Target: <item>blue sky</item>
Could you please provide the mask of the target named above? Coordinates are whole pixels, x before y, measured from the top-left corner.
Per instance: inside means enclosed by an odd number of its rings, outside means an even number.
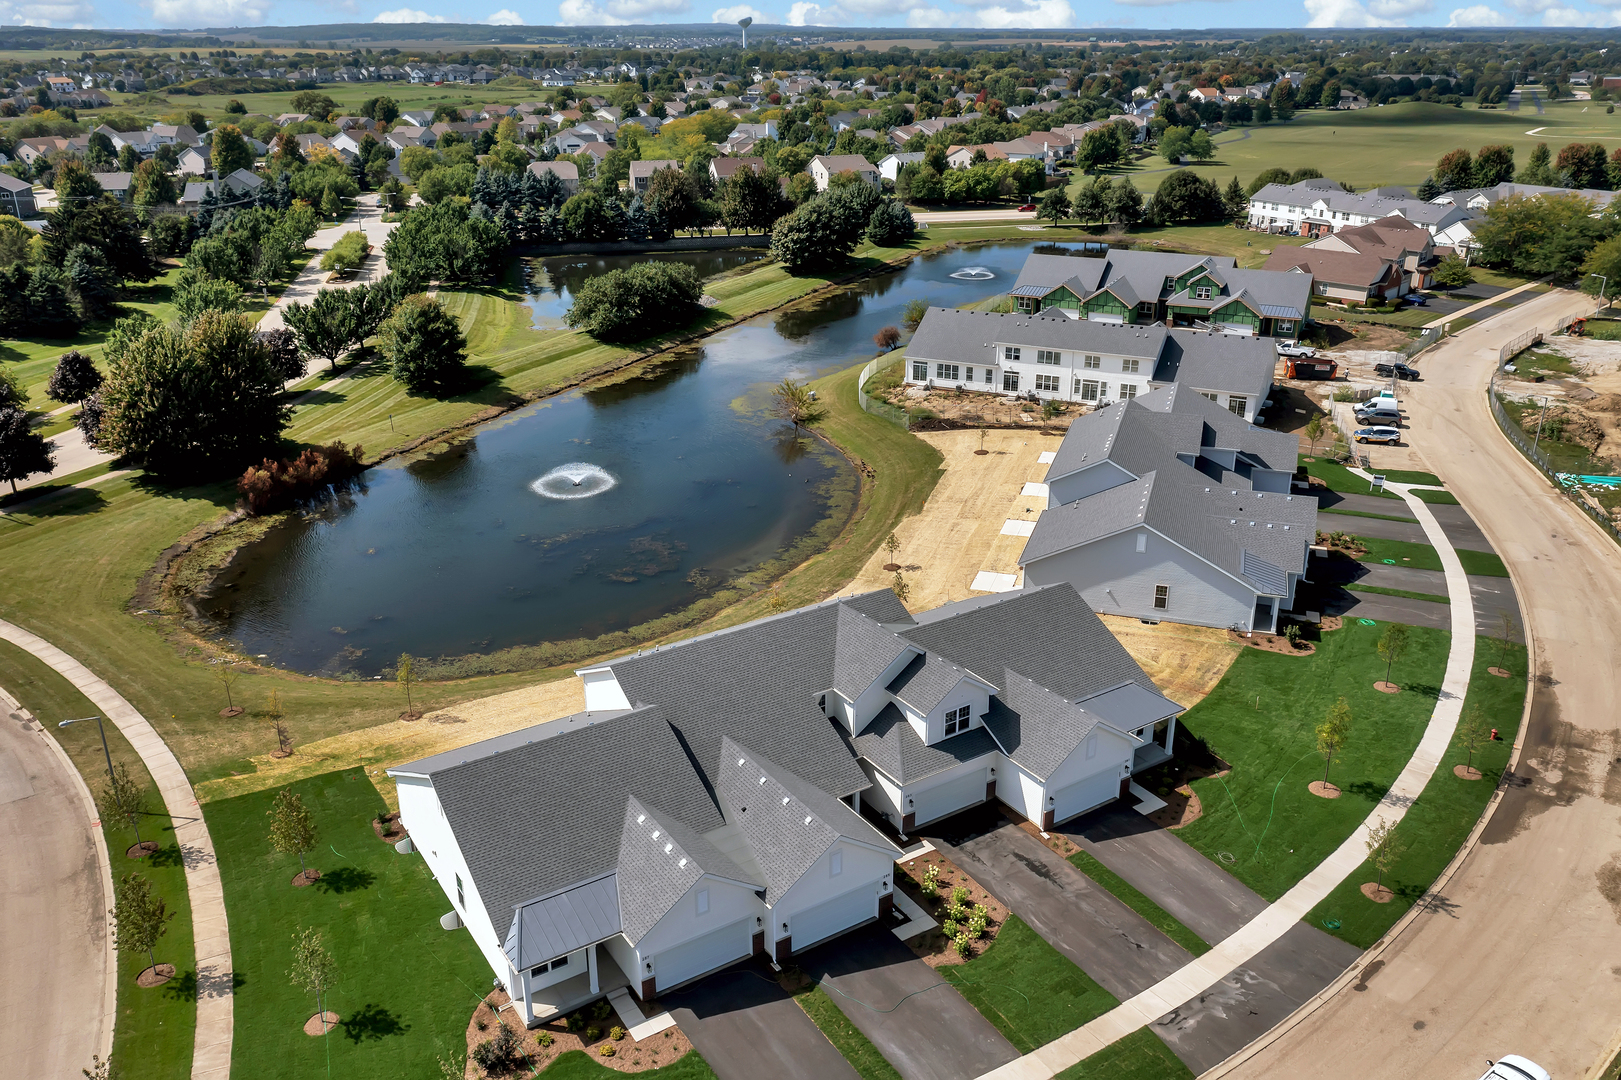
[[[585,25],[712,21],[728,23],[749,14],[762,23],[830,26],[1000,28],[1100,27],[1137,29],[1218,27],[1507,26],[1609,26],[1621,21],[1621,0],[1163,0],[761,0],[724,6],[725,0],[555,0],[522,5],[513,0],[97,0],[0,0],[0,23],[119,28],[290,25],[336,22],[482,22],[498,25]]]

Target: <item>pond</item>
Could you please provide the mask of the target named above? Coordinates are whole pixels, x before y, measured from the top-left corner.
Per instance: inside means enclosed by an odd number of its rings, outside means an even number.
[[[768,257],[764,248],[645,253],[628,255],[588,255],[525,259],[523,278],[526,295],[525,303],[532,313],[532,324],[535,329],[565,329],[564,316],[573,302],[574,292],[587,280],[616,269],[624,269],[643,262],[670,262],[688,265],[703,279],[743,267]]]
[[[622,631],[687,608],[725,584],[764,567],[776,574],[826,546],[848,522],[859,481],[846,460],[821,441],[769,417],[770,387],[788,376],[802,381],[873,356],[874,332],[901,323],[904,304],[917,297],[945,307],[970,303],[1007,289],[1031,250],[1063,252],[1050,245],[1002,244],[921,257],[897,272],[866,280],[729,329],[629,376],[543,401],[475,429],[449,447],[368,469],[359,488],[310,509],[243,550],[199,607],[244,652],[299,671],[375,675],[405,651],[420,657],[458,657]],[[955,280],[951,274],[970,266],[985,268],[989,279]]]

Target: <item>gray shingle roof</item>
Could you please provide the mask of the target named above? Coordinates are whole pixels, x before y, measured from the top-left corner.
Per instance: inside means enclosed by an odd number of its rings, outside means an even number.
[[[1073,702],[1132,680],[1151,690],[1154,684],[1071,585],[1063,584],[1000,594],[947,605],[919,617],[918,625],[901,631],[908,640],[949,657],[997,685],[1008,667],[1025,674]]]
[[[738,825],[767,879],[765,901],[773,905],[841,836],[885,849],[893,848],[874,828],[846,804],[729,738],[722,738],[716,793],[729,819]]]
[[[915,656],[886,686],[887,691],[922,714],[929,714],[955,686],[972,673],[943,657],[932,653]]]
[[[696,830],[705,832],[722,824],[722,817],[661,709],[649,706],[547,737],[545,724],[518,734],[540,734],[538,740],[484,754],[455,751],[390,771],[428,773],[492,924],[499,930],[511,925],[516,905],[613,870],[618,860],[626,795],[632,791]],[[458,753],[467,759],[464,764],[444,762]]]
[[[618,862],[622,924],[626,939],[635,946],[705,873],[757,888],[765,886],[688,826],[632,797],[627,799]]]
[[[521,971],[606,939],[619,932],[621,925],[616,876],[611,872],[523,905],[512,923],[502,949],[515,968]]]
[[[1114,354],[1152,360],[1158,357],[1167,332],[1162,325],[1134,325],[1070,319],[1066,316],[992,313],[931,307],[906,350],[906,357],[934,361],[994,365],[998,362],[993,345],[998,341],[1031,347]]]
[[[1169,332],[1153,376],[1156,382],[1185,384],[1194,388],[1247,396],[1263,401],[1271,386],[1277,362],[1273,339],[1178,328]]]
[[[853,701],[875,681],[909,646],[904,640],[875,620],[846,605],[838,605],[832,688],[837,690],[848,700]]]
[[[1004,672],[1004,688],[985,717],[985,723],[1007,756],[1044,781],[1064,762],[1097,726],[1100,718],[1088,710],[1010,670]]]
[[[1137,397],[1131,404],[1157,412],[1197,417],[1203,426],[1198,445],[1237,451],[1256,464],[1268,469],[1293,472],[1298,458],[1299,444],[1297,435],[1259,427],[1204,397],[1189,386],[1177,383],[1162,387]],[[1173,449],[1183,452],[1183,445],[1171,439]]]
[[[977,727],[932,745],[925,744],[897,707],[892,703],[886,705],[869,725],[851,741],[859,754],[899,784],[909,784],[943,772],[996,750],[998,746],[984,728]]]

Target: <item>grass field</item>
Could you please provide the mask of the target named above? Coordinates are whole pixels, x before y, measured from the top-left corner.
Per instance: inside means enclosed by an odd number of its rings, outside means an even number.
[[[830,1041],[864,1080],[900,1080],[900,1074],[862,1032],[851,1023],[828,993],[817,984],[795,994],[795,1000]]]
[[[997,936],[981,954],[963,964],[943,966],[936,969],[1007,1038],[1021,1054],[1028,1053],[1117,1006],[1119,1002],[1015,915],[1010,914]]]
[[[1159,1037],[1148,1027],[1142,1027],[1058,1074],[1055,1080],[1193,1080],[1195,1074],[1174,1055]]]
[[[1194,956],[1201,956],[1211,947],[1183,924],[1146,896],[1087,852],[1079,851],[1068,857],[1068,861],[1097,884],[1113,895],[1173,941]]]
[[[269,810],[277,793],[265,791],[208,804],[208,820],[217,850],[230,923],[233,964],[240,979],[234,1009],[233,1072],[258,1077],[306,1077],[331,1067],[334,1076],[387,1078],[426,1075],[437,1070],[437,1060],[464,1052],[462,1034],[490,982],[489,966],[466,932],[447,934],[437,923],[447,903],[421,856],[402,856],[377,838],[369,822],[382,806],[379,795],[362,770],[352,769],[294,783],[318,827],[319,843],[305,860],[324,874],[315,885],[295,890],[289,882],[299,869],[299,859],[274,853],[267,840]],[[327,1001],[343,1020],[324,1040],[304,1035],[303,1024],[315,1011],[314,1000],[287,979],[293,936],[309,926],[321,930],[339,973]]]
[[[1538,142],[1546,142],[1554,155],[1567,143],[1621,139],[1621,115],[1605,115],[1603,103],[1561,102],[1548,105],[1545,114],[1462,108],[1425,103],[1403,103],[1350,112],[1311,110],[1299,111],[1291,122],[1235,128],[1215,136],[1217,155],[1212,161],[1190,166],[1196,172],[1225,184],[1236,174],[1245,185],[1261,171],[1275,166],[1293,170],[1308,166],[1361,190],[1380,185],[1403,185],[1414,189],[1431,171],[1441,154],[1460,147],[1475,153],[1483,145],[1506,144],[1514,148],[1516,165],[1522,167]],[[1172,168],[1162,157],[1152,157],[1125,171],[1142,190],[1152,191]]]
[[[1362,883],[1375,880],[1375,869],[1364,863],[1310,913],[1306,920],[1363,949],[1372,945],[1417,901],[1451,860],[1486,806],[1508,761],[1523,712],[1527,672],[1525,647],[1511,644],[1505,651],[1491,638],[1479,637],[1465,705],[1465,715],[1477,708],[1501,734],[1501,741],[1486,743],[1475,751],[1472,764],[1483,773],[1480,780],[1468,781],[1455,776],[1453,766],[1466,763],[1467,749],[1457,736],[1425,788],[1396,829],[1396,843],[1405,849],[1384,882],[1396,895],[1390,904],[1374,904],[1359,891]],[[1499,664],[1512,675],[1506,679],[1488,673],[1487,667]]]
[[[1179,832],[1180,837],[1269,900],[1275,900],[1332,852],[1380,800],[1409,758],[1430,718],[1444,673],[1449,635],[1442,631],[1412,627],[1409,650],[1394,674],[1404,692],[1386,696],[1372,687],[1386,672],[1374,649],[1383,627],[1352,623],[1323,635],[1315,654],[1303,657],[1245,649],[1216,690],[1182,717],[1183,726],[1232,766],[1229,775],[1193,781],[1205,813]],[[1323,777],[1324,763],[1316,748],[1315,728],[1338,697],[1348,700],[1353,718],[1349,742],[1334,758],[1328,778],[1343,791],[1340,799],[1322,799],[1307,791],[1308,783]]]
[[[152,883],[154,893],[176,914],[154,952],[160,963],[175,963],[177,978],[164,986],[142,989],[134,979],[149,963],[145,953],[119,957],[117,1011],[112,1054],[121,1080],[156,1080],[188,1074],[192,1055],[196,1016],[195,960],[190,911],[183,870],[171,823],[138,756],[113,723],[105,724],[108,751],[116,763],[127,767],[152,793],[147,801],[154,812],[140,817],[140,838],[160,843],[160,851],[137,862],[123,854],[136,842],[135,831],[121,821],[103,821],[103,831],[115,883],[126,874],[138,873]],[[57,727],[62,720],[96,716],[98,709],[65,679],[42,662],[8,642],[0,641],[0,663],[6,672],[0,682],[64,748],[94,793],[100,791],[106,780],[105,759],[96,723],[80,723]],[[99,985],[100,971],[84,973],[88,984]],[[86,989],[87,998],[100,992]]]

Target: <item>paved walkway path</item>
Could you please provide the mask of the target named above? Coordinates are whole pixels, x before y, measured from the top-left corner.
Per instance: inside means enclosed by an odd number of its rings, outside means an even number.
[[[1545,277],[1505,291],[1462,309],[1439,317],[1424,325],[1424,329],[1436,329],[1447,323],[1463,318],[1472,316],[1505,300],[1549,282],[1551,278]]]
[[[41,723],[0,687],[0,844],[7,853],[7,872],[0,880],[0,950],[10,974],[0,985],[0,1059],[6,1063],[6,1074],[21,1077],[69,1077],[79,1075],[95,1055],[105,1060],[110,1056],[117,1004],[117,967],[107,911],[114,903],[110,863],[95,804],[84,781],[47,726]]]
[[[149,722],[113,688],[68,654],[33,633],[0,619],[0,637],[29,652],[67,679],[114,723],[141,758],[157,786],[174,826],[184,865],[195,943],[198,999],[191,1080],[227,1080],[230,1072],[233,1028],[233,979],[227,919],[221,881],[211,838],[192,787],[176,757]]]
[[[1334,852],[1277,901],[1213,949],[1107,1013],[1031,1053],[985,1075],[996,1080],[1046,1080],[1123,1037],[1193,1002],[1292,930],[1320,902],[1365,862],[1368,828],[1382,820],[1398,823],[1420,794],[1444,756],[1458,722],[1473,665],[1475,640],[1473,605],[1467,577],[1449,539],[1425,503],[1410,494],[1408,485],[1387,484],[1388,489],[1401,496],[1440,554],[1451,599],[1452,636],[1441,692],[1426,731],[1405,768],[1368,818]]]

